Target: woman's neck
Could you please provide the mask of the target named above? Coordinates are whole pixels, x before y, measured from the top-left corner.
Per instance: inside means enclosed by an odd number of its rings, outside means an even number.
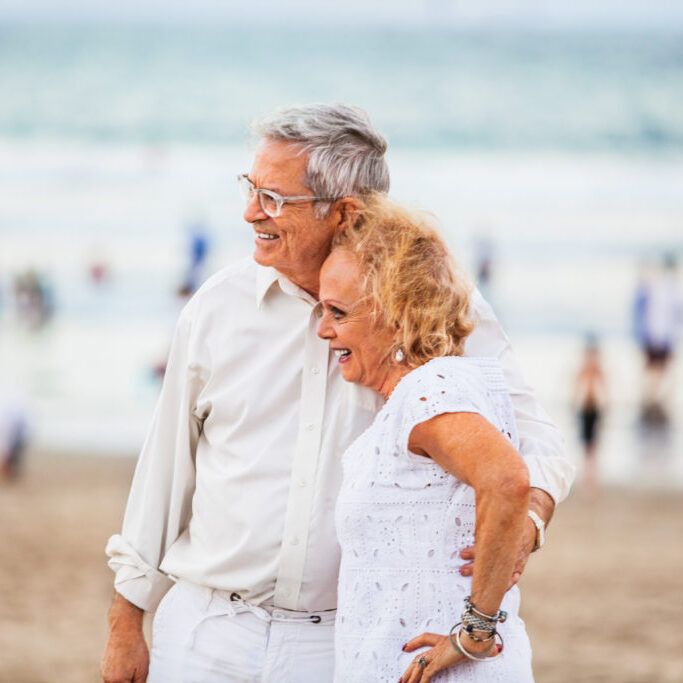
[[[401,379],[413,369],[405,365],[390,365],[383,380],[378,387],[374,387],[387,400]]]

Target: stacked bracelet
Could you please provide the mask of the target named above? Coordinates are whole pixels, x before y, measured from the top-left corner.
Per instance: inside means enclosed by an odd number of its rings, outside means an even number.
[[[487,622],[502,623],[507,619],[507,612],[499,609],[495,615],[488,615],[478,610],[471,601],[471,596],[467,596],[465,599],[465,608],[464,612],[473,614]]]
[[[504,641],[497,631],[497,624],[505,621],[508,613],[499,609],[495,615],[489,615],[478,610],[471,601],[471,596],[466,596],[465,601],[465,607],[463,611],[461,621],[453,626],[449,635],[449,640],[454,648],[470,659],[477,660],[484,660],[491,659],[490,655],[496,646],[495,639],[497,635],[502,645]],[[473,641],[480,642],[493,641],[490,648],[486,653],[479,655],[474,655],[465,650],[460,641],[460,633],[464,629]],[[486,633],[486,637],[475,636],[474,631]],[[454,631],[458,626],[462,628]],[[455,638],[453,637],[455,631]]]
[[[462,624],[459,622],[452,627],[448,637],[451,644],[454,649],[462,654],[467,658],[474,661],[491,661],[498,656],[490,657],[497,645],[494,640],[491,646],[486,652],[476,655],[466,650],[460,641],[460,634],[463,629],[454,630]],[[496,634],[500,640],[501,648],[499,652],[502,652],[503,644],[503,639],[501,635],[497,633]]]

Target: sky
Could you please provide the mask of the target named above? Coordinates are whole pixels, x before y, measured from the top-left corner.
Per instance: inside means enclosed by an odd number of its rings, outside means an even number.
[[[325,3],[318,0],[173,0],[115,0],[0,0],[0,21],[14,20],[44,22],[70,22],[74,21],[168,23],[184,22],[234,24],[257,22],[269,23],[286,21],[304,24],[351,24],[396,25],[435,24],[462,27],[595,28],[623,28],[634,29],[671,28],[683,30],[683,2],[677,0],[495,0],[352,0]]]

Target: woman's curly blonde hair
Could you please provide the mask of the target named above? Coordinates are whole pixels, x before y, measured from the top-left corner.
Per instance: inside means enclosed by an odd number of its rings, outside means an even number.
[[[475,326],[469,317],[471,285],[457,269],[451,255],[438,231],[436,218],[427,212],[408,209],[382,195],[376,194],[365,198],[356,220],[348,227],[334,236],[331,249],[347,249],[357,260],[364,277],[364,289],[370,299],[377,322],[397,330],[396,341],[388,353],[392,359],[400,348],[406,363],[414,368],[438,356],[462,355],[465,341]]]

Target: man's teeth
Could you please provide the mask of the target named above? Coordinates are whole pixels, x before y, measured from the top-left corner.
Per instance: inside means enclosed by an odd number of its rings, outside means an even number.
[[[265,233],[260,233],[256,233],[260,239],[273,240],[278,238],[278,236],[276,235]]]
[[[337,357],[342,358],[347,356],[351,353],[349,349],[335,349],[335,353]]]

